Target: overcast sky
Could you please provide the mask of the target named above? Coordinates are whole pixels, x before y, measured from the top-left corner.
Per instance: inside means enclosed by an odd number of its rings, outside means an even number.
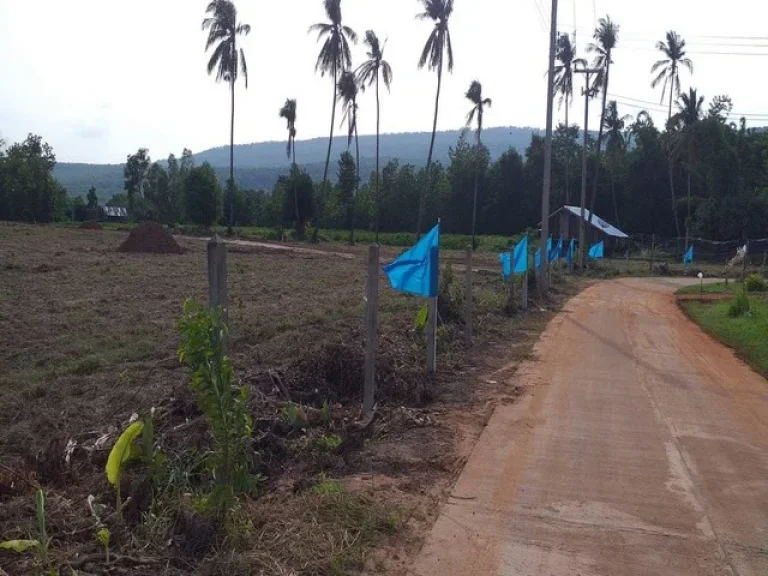
[[[59,161],[120,162],[139,147],[148,147],[153,158],[162,158],[185,147],[198,151],[229,143],[229,89],[205,74],[204,32],[199,28],[208,0],[0,0],[0,138],[14,142],[35,131],[52,144]],[[760,72],[768,63],[768,5],[762,0],[733,0],[710,7],[699,0],[560,0],[559,30],[577,30],[577,41],[582,57],[596,18],[608,13],[621,27],[608,93],[619,96],[620,112],[635,115],[645,100],[659,105],[660,93],[649,88],[649,69],[658,56],[653,44],[670,28],[687,38],[695,75],[682,74],[683,89],[693,84],[708,100],[725,92],[733,98],[735,112],[751,114],[750,125],[768,124],[768,105]],[[487,126],[543,126],[545,121],[547,38],[550,0],[457,0],[450,25],[456,61],[454,75],[444,75],[438,129],[460,128],[470,106],[463,96],[473,78],[480,80],[493,105],[485,120]],[[235,143],[285,139],[286,129],[277,112],[287,96],[298,100],[298,138],[327,137],[330,123],[331,81],[313,72],[319,46],[307,26],[325,20],[322,0],[236,0],[240,20],[253,26],[251,34],[243,42],[251,74],[247,92],[241,82],[237,90]],[[388,38],[385,55],[395,72],[391,93],[382,93],[382,132],[431,131],[436,74],[416,68],[419,53],[429,33],[430,23],[413,19],[421,4],[416,0],[342,0],[343,20],[362,36],[370,27],[382,38]],[[360,99],[360,132],[375,133],[375,100],[369,91]],[[576,101],[571,111],[572,122],[583,119],[583,100]],[[355,67],[365,56],[362,43],[353,50]],[[589,123],[596,128],[598,106]],[[659,111],[654,117],[661,122],[667,115]]]

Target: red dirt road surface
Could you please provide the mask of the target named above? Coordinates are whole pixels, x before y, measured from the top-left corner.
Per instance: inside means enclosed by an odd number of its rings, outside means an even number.
[[[535,576],[706,575],[758,576],[768,572],[768,383],[684,317],[674,302],[673,292],[681,281],[636,279],[602,282],[585,290],[549,325],[536,349],[537,358],[518,372],[513,383],[529,388],[520,402],[496,410],[432,530],[412,572],[421,576],[510,575]]]

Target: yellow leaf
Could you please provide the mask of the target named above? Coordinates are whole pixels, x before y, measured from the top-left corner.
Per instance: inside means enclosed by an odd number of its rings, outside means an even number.
[[[110,534],[109,530],[103,528],[97,532],[97,536],[98,540],[106,547],[109,546],[110,540]]]
[[[120,436],[111,451],[107,461],[106,470],[107,478],[112,485],[116,485],[119,480],[122,466],[132,458],[132,445],[135,439],[141,435],[144,425],[143,421],[136,421],[129,426]]]
[[[30,548],[39,547],[40,544],[38,540],[12,540],[0,542],[0,548],[5,549],[13,550],[19,553],[23,552]]]

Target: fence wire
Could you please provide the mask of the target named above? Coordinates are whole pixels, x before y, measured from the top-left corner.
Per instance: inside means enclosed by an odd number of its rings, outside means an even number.
[[[693,245],[694,253],[694,262],[725,265],[732,261],[741,262],[740,254],[743,254],[743,247],[747,245],[747,265],[753,267],[765,267],[768,254],[768,238],[752,239],[737,241],[714,241],[701,238],[689,238],[688,245]],[[656,236],[640,234],[632,234],[625,246],[624,254],[617,252],[614,257],[623,257],[631,260],[676,263],[682,263],[683,257],[686,250],[686,239],[682,237],[678,238],[665,238]]]

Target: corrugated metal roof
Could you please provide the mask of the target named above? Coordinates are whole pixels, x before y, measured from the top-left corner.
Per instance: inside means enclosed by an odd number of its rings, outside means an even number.
[[[128,216],[127,209],[124,207],[118,207],[104,206],[103,209],[105,215],[109,217],[120,217],[127,218]]]
[[[595,214],[593,215],[592,221],[592,225],[605,233],[606,235],[617,238],[628,238],[628,235],[611,224],[607,222]],[[580,217],[581,213],[581,207],[566,205],[563,207],[575,216]],[[590,216],[590,210],[585,208],[584,211],[585,217],[584,215],[585,221],[589,222]]]

